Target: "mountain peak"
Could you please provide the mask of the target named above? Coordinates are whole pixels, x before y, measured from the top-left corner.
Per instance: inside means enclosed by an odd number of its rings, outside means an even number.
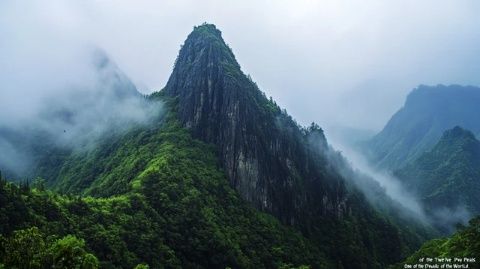
[[[193,31],[189,34],[179,54],[176,64],[186,63],[180,60],[201,60],[200,57],[207,57],[211,61],[218,61],[213,64],[221,63],[225,64],[228,63],[240,68],[232,51],[222,38],[222,32],[213,24],[204,23],[194,27]],[[204,60],[197,63],[207,63]],[[212,62],[207,62],[211,65],[212,65]]]
[[[470,131],[457,126],[453,128],[445,131],[435,146],[429,151],[424,152],[422,155],[397,172],[397,176],[413,191],[419,194],[426,207],[427,213],[431,213],[440,208],[447,208],[453,210],[457,210],[461,207],[475,215],[480,212],[480,204],[477,198],[479,193],[480,185],[478,178],[480,174],[480,143]],[[448,223],[443,220],[439,222],[443,229],[450,229]]]
[[[443,133],[441,140],[448,140],[461,138],[470,139],[475,139],[475,137],[473,133],[468,130],[464,129],[459,126],[455,126],[454,128],[447,130]]]
[[[431,150],[434,152],[448,152],[447,155],[451,157],[454,153],[464,153],[473,154],[470,156],[476,156],[480,157],[480,143],[472,132],[466,129],[464,129],[458,126],[456,126],[453,128],[445,131],[442,135],[439,141],[436,146]]]
[[[222,37],[222,32],[213,24],[204,23],[198,26],[194,26],[193,30],[188,36],[185,42],[184,46],[189,45],[196,45],[196,49],[201,49],[205,47],[211,46],[224,47],[229,47],[225,43]]]
[[[215,25],[204,22],[204,23],[198,26],[194,26],[194,29],[192,33],[211,35],[212,35],[216,37],[221,38],[221,31],[217,29]]]
[[[179,85],[186,81],[197,80],[201,78],[209,78],[201,83],[206,83],[218,80],[229,74],[235,76],[241,75],[241,70],[232,51],[224,41],[221,35],[221,31],[217,29],[215,25],[206,23],[194,27],[193,31],[190,33],[182,46],[175,62],[174,69],[166,86],[166,93],[173,96],[184,94],[189,94],[188,85]],[[202,85],[205,86],[212,87],[212,85]]]
[[[193,32],[189,35],[181,49],[171,76],[164,90],[167,95],[177,99],[177,114],[183,126],[189,129],[195,138],[216,145],[220,159],[232,186],[237,190],[244,199],[252,203],[256,208],[269,212],[278,217],[285,223],[293,223],[302,214],[300,209],[309,207],[303,197],[311,190],[312,203],[342,203],[330,208],[325,208],[324,214],[341,215],[346,211],[342,201],[347,197],[338,198],[333,190],[329,192],[330,188],[342,188],[343,181],[336,175],[326,175],[319,164],[324,161],[322,153],[311,150],[309,143],[314,141],[319,151],[325,149],[326,141],[322,131],[318,125],[314,124],[308,129],[308,134],[302,131],[295,121],[278,107],[273,100],[269,100],[249,77],[242,72],[232,52],[222,39],[220,31],[213,25],[205,24],[193,28]],[[305,189],[292,187],[295,180],[309,187]],[[320,197],[325,200],[314,200]]]

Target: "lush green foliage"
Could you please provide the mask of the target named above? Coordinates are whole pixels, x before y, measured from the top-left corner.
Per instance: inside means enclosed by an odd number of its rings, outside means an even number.
[[[230,186],[217,161],[214,147],[191,138],[190,133],[179,125],[173,112],[168,114],[157,127],[133,130],[118,140],[105,141],[98,147],[89,151],[80,152],[67,161],[61,172],[67,181],[70,176],[81,182],[83,178],[74,175],[95,171],[96,164],[109,165],[95,176],[95,180],[87,183],[100,188],[90,187],[78,192],[106,196],[102,198],[70,196],[63,196],[45,190],[41,181],[34,182],[32,189],[25,185],[2,184],[0,191],[1,208],[0,213],[0,232],[7,237],[19,230],[37,226],[43,235],[69,238],[70,234],[85,241],[85,249],[96,255],[102,268],[131,268],[144,262],[154,268],[168,267],[217,268],[228,266],[235,268],[272,268],[308,265],[316,268],[337,266],[342,268],[342,263],[334,264],[330,260],[342,260],[344,264],[357,264],[359,269],[370,266],[383,267],[377,260],[391,260],[408,253],[406,248],[397,244],[402,235],[373,211],[368,214],[360,213],[370,210],[362,198],[350,198],[360,212],[345,216],[344,220],[322,219],[313,219],[301,229],[308,231],[310,239],[306,239],[298,233],[282,225],[270,215],[258,212],[242,201]],[[102,189],[120,193],[115,195],[93,192]],[[127,188],[116,189],[117,181],[122,182]],[[135,168],[127,165],[136,162]],[[358,208],[363,203],[365,208]],[[328,253],[328,258],[322,253]]]
[[[6,238],[0,238],[1,253],[3,265],[9,268],[63,268],[68,269],[72,268],[85,269],[93,269],[98,268],[98,261],[96,257],[85,250],[85,242],[71,235],[58,239],[53,236],[46,237],[36,226],[27,229],[14,231],[10,237]]]
[[[430,240],[424,244],[421,248],[402,263],[392,267],[395,268],[404,268],[403,263],[415,264],[421,258],[429,257],[433,258],[437,257],[454,258],[476,258],[476,262],[468,268],[480,268],[480,260],[478,260],[480,256],[480,216],[471,220],[469,226],[461,228],[455,234],[448,238]]]
[[[36,226],[41,233],[65,238],[48,248],[62,256],[60,250],[72,239],[71,234],[86,241],[84,247],[96,255],[102,268],[131,268],[143,262],[154,268],[223,268],[227,266],[234,268],[274,268],[288,265],[295,266],[306,264],[316,267],[326,267],[328,263],[323,254],[311,243],[296,232],[283,226],[271,216],[258,212],[243,202],[229,186],[225,176],[217,164],[214,148],[192,138],[179,124],[171,113],[158,128],[133,130],[121,140],[113,143],[108,142],[92,152],[84,152],[74,157],[84,165],[80,170],[72,169],[72,176],[77,171],[92,169],[92,163],[104,165],[102,158],[106,155],[95,152],[110,149],[108,164],[99,176],[106,175],[99,186],[115,191],[116,181],[122,182],[129,188],[120,190],[122,194],[101,198],[69,196],[61,196],[48,191],[2,183],[0,190],[0,199],[2,203],[0,210],[0,232],[8,238],[16,231]],[[126,167],[129,163],[136,163],[138,168]],[[10,254],[3,252],[2,259],[8,259]],[[87,192],[96,188],[86,188]]]
[[[401,170],[397,171],[397,175],[405,182],[407,186],[418,193],[428,210],[434,210],[443,207],[449,208],[456,211],[458,207],[465,207],[467,211],[475,215],[480,214],[480,201],[478,198],[480,195],[480,143],[471,132],[458,127],[454,128],[446,131],[440,140],[431,151],[427,152]]]

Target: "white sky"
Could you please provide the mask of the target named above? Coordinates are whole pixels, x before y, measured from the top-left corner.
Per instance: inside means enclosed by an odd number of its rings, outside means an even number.
[[[92,45],[102,47],[144,93],[165,86],[180,46],[194,26],[205,22],[214,23],[223,33],[224,39],[232,48],[244,72],[250,74],[259,87],[286,109],[303,125],[315,120],[322,126],[343,126],[379,130],[403,103],[407,93],[418,84],[480,84],[480,1],[446,0],[390,0],[337,0],[315,1],[300,0],[250,1],[181,1],[113,0],[43,1],[1,0],[0,8],[0,84],[5,86],[0,90],[0,105],[14,107],[10,113],[21,113],[16,104],[40,97],[62,76],[81,80],[84,67],[80,51],[83,46]]]

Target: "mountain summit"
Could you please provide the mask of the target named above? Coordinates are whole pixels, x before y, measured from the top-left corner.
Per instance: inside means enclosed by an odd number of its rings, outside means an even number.
[[[172,74],[165,88],[167,94],[178,98],[178,114],[184,126],[192,130],[194,136],[210,143],[216,144],[220,152],[220,158],[232,185],[245,199],[253,203],[258,208],[272,213],[286,222],[293,223],[299,216],[299,211],[307,208],[308,198],[318,199],[319,210],[340,216],[346,213],[346,199],[342,181],[335,175],[327,176],[325,171],[321,171],[319,163],[325,162],[321,155],[308,148],[305,134],[291,118],[261,92],[253,81],[242,72],[231,50],[222,39],[220,31],[212,24],[204,24],[195,28],[188,37],[181,49]],[[315,189],[315,195],[305,194]]]

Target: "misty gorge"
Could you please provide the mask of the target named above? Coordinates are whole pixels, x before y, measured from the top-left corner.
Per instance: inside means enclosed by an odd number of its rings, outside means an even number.
[[[285,268],[367,269],[372,268],[480,268],[480,86],[477,74],[480,37],[476,34],[480,21],[473,11],[480,4],[473,1],[418,2],[338,1],[255,2],[187,1],[169,2],[141,1],[137,3],[104,1],[6,1],[0,3],[0,29],[4,36],[0,44],[0,98],[3,111],[0,115],[0,269],[59,268]]]

